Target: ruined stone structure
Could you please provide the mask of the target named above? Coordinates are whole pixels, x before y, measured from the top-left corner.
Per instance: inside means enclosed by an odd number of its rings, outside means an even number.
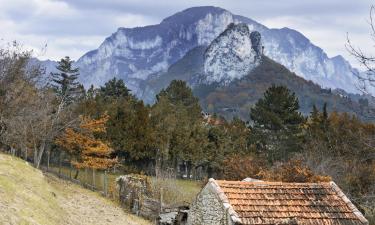
[[[122,207],[135,214],[155,222],[159,225],[185,225],[187,219],[188,209],[189,209],[187,205],[183,205],[169,206],[162,203],[162,198],[155,199],[152,193],[151,188],[150,178],[146,176],[132,174],[134,175],[127,175],[121,176],[116,179],[118,191],[119,191],[119,199]]]
[[[119,199],[122,206],[137,215],[144,217],[148,219],[153,220],[157,218],[160,212],[160,201],[152,198],[150,190],[150,182],[146,176],[136,175],[125,175],[117,178],[117,184],[119,192]]]
[[[218,225],[257,224],[273,224],[277,225],[286,224],[290,225],[301,224],[307,225],[320,224],[326,224],[365,225],[369,223],[361,213],[351,202],[334,182],[324,183],[297,183],[265,182],[253,179],[247,179],[247,181],[222,181],[211,179],[198,195],[196,199],[191,205],[187,223],[189,225]]]

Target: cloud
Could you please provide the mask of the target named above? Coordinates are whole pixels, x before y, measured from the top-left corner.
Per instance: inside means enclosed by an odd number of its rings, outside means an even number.
[[[47,52],[41,58],[59,59],[65,55],[69,55],[76,60],[88,51],[97,48],[103,40],[114,32],[120,27],[132,27],[156,24],[166,17],[190,7],[205,5],[212,5],[224,8],[235,14],[242,15],[253,19],[271,28],[287,27],[298,30],[311,40],[316,45],[323,48],[331,57],[340,54],[346,56],[351,62],[356,63],[353,59],[349,57],[345,48],[345,39],[347,31],[356,43],[360,43],[362,48],[369,49],[373,47],[369,33],[369,28],[367,23],[369,8],[373,2],[369,0],[308,0],[304,1],[298,0],[285,0],[281,1],[267,0],[194,0],[185,1],[165,0],[152,1],[148,0],[12,0],[0,0],[0,38],[10,41],[16,39],[29,47],[39,49],[46,44],[48,44]]]

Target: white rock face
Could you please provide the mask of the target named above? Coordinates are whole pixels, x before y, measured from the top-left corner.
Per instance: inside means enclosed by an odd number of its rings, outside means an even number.
[[[205,18],[202,19],[197,22],[196,30],[197,38],[198,45],[208,45],[222,32],[226,29],[227,25],[234,22],[234,19],[232,14],[226,11],[222,12],[224,13],[218,14],[210,14],[212,13],[207,14]]]
[[[88,52],[78,60],[76,64],[80,69],[81,73],[80,80],[86,86],[93,84],[97,86],[103,84],[113,76],[124,80],[126,84],[131,83],[133,93],[143,99],[152,94],[145,91],[151,89],[141,84],[152,76],[157,76],[168,69],[171,65],[180,59],[190,50],[201,45],[207,46],[221,33],[225,30],[230,23],[246,23],[251,31],[255,30],[261,33],[265,50],[264,54],[274,60],[284,65],[299,76],[328,88],[340,88],[350,92],[357,93],[356,84],[357,80],[352,72],[353,68],[340,56],[329,58],[323,50],[313,44],[299,32],[288,28],[278,29],[270,29],[248,18],[232,14],[224,9],[213,7],[193,7],[165,19],[159,24],[150,26],[133,28],[120,28],[100,45],[98,49]],[[238,46],[234,43],[234,48],[231,56],[237,56],[242,60],[237,60],[238,66],[233,66],[234,58],[222,59],[221,63],[210,62],[207,70],[212,76],[209,80],[229,80],[242,76],[249,68],[240,69],[241,65],[249,65],[245,62],[251,61],[250,53],[247,48]],[[249,42],[233,35],[233,38],[238,38],[237,42],[249,45]],[[227,79],[222,76],[225,71],[229,71]],[[225,68],[224,63],[228,63],[229,68]],[[221,48],[225,45],[223,41]],[[230,71],[240,72],[236,73]]]
[[[230,24],[226,30],[209,45],[204,56],[204,69],[206,81],[208,83],[218,82],[219,83],[228,84],[235,79],[239,79],[246,75],[260,63],[260,57],[256,51],[252,47],[252,43],[250,37],[250,32],[248,26],[242,23],[236,25]]]

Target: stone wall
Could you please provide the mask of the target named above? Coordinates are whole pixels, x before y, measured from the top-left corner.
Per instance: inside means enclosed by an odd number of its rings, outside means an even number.
[[[227,211],[224,206],[223,203],[217,193],[216,187],[210,181],[202,190],[198,195],[196,199],[192,204],[189,212],[187,225],[192,225],[233,225],[233,223],[228,215]]]
[[[149,179],[145,176],[137,175],[125,175],[117,178],[117,183],[119,191],[119,199],[122,206],[135,214],[151,220],[156,220],[160,212],[161,204],[159,200],[152,198],[150,188],[150,183]]]

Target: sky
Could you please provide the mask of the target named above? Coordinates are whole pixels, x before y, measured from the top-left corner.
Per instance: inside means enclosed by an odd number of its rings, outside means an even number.
[[[174,0],[0,0],[0,46],[17,39],[26,49],[34,49],[35,56],[41,59],[47,59],[58,60],[67,55],[76,60],[88,51],[98,48],[105,38],[111,35],[120,27],[131,27],[142,26],[160,23],[162,19],[190,7],[211,5],[221,7],[235,14],[248,17],[270,28],[278,28],[287,27],[297,30],[310,39],[312,43],[320,47],[331,57],[341,54],[355,66],[359,64],[349,55],[345,47],[347,33],[355,45],[363,49],[370,54],[374,48],[374,43],[370,36],[369,17],[370,4],[375,4],[375,0],[225,0],[190,0],[186,1]]]

